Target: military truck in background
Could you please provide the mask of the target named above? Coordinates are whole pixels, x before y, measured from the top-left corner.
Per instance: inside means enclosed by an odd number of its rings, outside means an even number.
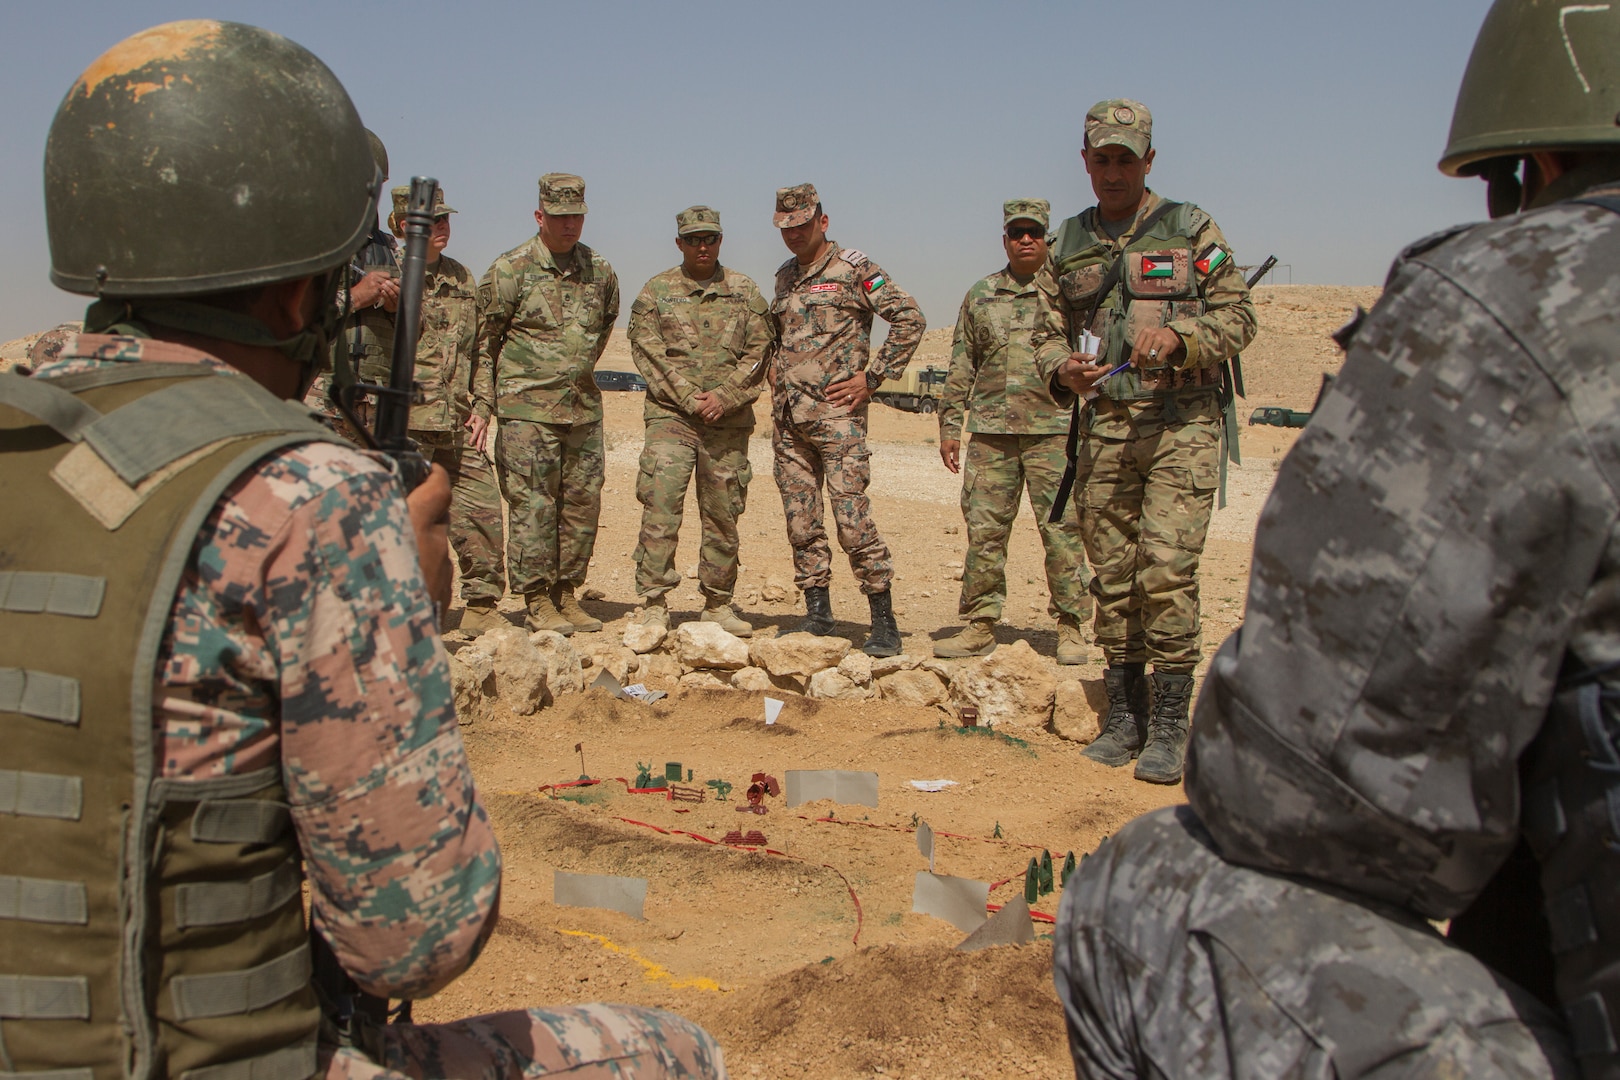
[[[909,367],[900,378],[886,380],[878,387],[873,396],[874,400],[894,408],[929,415],[937,411],[948,373],[945,367],[931,365],[919,368]]]

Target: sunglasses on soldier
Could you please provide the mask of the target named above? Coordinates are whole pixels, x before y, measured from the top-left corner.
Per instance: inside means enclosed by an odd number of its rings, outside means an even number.
[[[717,245],[722,238],[717,234],[697,234],[681,237],[682,242],[692,247],[699,247]]]
[[[1008,239],[1016,241],[1028,237],[1033,237],[1037,239],[1044,239],[1046,234],[1045,227],[1035,224],[1013,224],[1006,227],[1005,234]]]

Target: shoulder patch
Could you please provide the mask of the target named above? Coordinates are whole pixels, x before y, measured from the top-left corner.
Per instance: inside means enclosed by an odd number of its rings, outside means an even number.
[[[869,256],[857,249],[841,249],[838,256],[852,266],[859,267],[870,262]]]
[[[887,279],[880,270],[864,278],[862,282],[862,287],[868,295],[887,284]]]
[[[1202,274],[1206,276],[1226,262],[1229,257],[1229,253],[1219,245],[1211,243],[1197,257],[1194,262],[1195,268]]]

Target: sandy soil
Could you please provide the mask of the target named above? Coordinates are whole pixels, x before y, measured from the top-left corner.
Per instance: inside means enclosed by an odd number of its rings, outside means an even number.
[[[777,725],[765,727],[759,694],[693,690],[648,707],[588,692],[521,719],[498,708],[463,729],[506,858],[501,922],[478,965],[444,992],[415,1008],[420,1021],[537,1004],[610,1000],[668,1007],[699,1020],[722,1040],[734,1076],[806,1077],[1073,1076],[1050,972],[1050,925],[1039,921],[1034,945],[954,953],[961,934],[948,924],[910,911],[913,877],[927,865],[915,848],[914,822],[925,819],[937,832],[937,872],[993,881],[992,903],[1011,897],[1031,856],[1086,852],[1133,815],[1182,800],[1181,789],[1144,785],[1080,757],[1078,746],[1043,732],[1019,739],[961,729],[940,710],[790,699]],[[938,462],[936,419],[872,407],[875,518],[897,555],[897,611],[910,653],[928,653],[932,638],[957,626],[955,569],[964,554],[957,481]],[[1266,404],[1310,409],[1321,379],[1340,359],[1328,336],[1358,304],[1372,306],[1377,289],[1276,286],[1256,290],[1262,332],[1244,358],[1249,410]],[[1216,512],[1202,571],[1206,656],[1240,623],[1256,517],[1295,431],[1256,426],[1244,429],[1243,464],[1231,473],[1228,507]],[[635,607],[631,553],[640,519],[632,490],[642,431],[639,394],[609,394],[606,408],[609,454],[602,521],[590,583],[606,597],[589,605],[614,637]],[[750,774],[800,768],[864,768],[880,775],[878,808],[819,803],[791,809],[771,798],[764,816],[735,812]],[[771,477],[764,407],[751,452],[756,477],[743,530],[741,590],[792,579],[781,508]],[[1011,546],[1004,642],[1022,637],[1049,656],[1056,636],[1047,614],[1038,537],[1026,507]],[[650,881],[644,919],[551,903],[555,870],[640,876]],[[682,803],[625,791],[639,761],[660,769],[668,761],[737,786],[730,802]],[[851,638],[865,632],[866,609],[844,565],[835,564],[832,604]],[[761,629],[795,619],[797,603],[755,605],[744,614]],[[729,830],[758,828],[768,837],[766,852],[716,844]],[[920,358],[944,363],[949,351],[949,329],[929,331]],[[541,790],[583,772],[575,744],[583,744],[583,771],[605,781],[593,787]],[[699,610],[696,582],[688,579],[673,597],[677,614]],[[940,794],[917,792],[906,781],[939,777],[959,782]],[[696,563],[697,528],[687,528],[678,565]],[[1097,687],[1102,669],[1095,663],[1062,673]],[[630,368],[621,338],[601,366]],[[1057,894],[1033,905],[1041,915],[1056,912]],[[22,354],[16,341],[0,347],[0,359]]]

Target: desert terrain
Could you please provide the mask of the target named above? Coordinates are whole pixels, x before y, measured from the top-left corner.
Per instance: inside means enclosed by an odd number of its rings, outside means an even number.
[[[651,682],[671,695],[649,706],[594,691],[570,694],[527,716],[490,701],[462,730],[505,857],[501,921],[479,962],[447,990],[414,1006],[418,1022],[533,1005],[609,1000],[669,1008],[700,1021],[720,1039],[735,1077],[1071,1077],[1063,1020],[1051,980],[1051,924],[1060,893],[1039,897],[1034,944],[957,953],[962,931],[912,909],[913,877],[929,867],[915,845],[915,825],[925,820],[936,833],[936,872],[990,881],[996,906],[1018,893],[1030,857],[1087,852],[1134,815],[1182,800],[1181,787],[1154,787],[1080,757],[1081,746],[1050,731],[964,729],[950,709],[776,694],[787,702],[774,726],[764,724],[762,693]],[[957,479],[939,463],[936,419],[872,406],[873,513],[896,556],[895,606],[909,655],[929,655],[933,638],[953,630],[964,541]],[[1341,359],[1328,334],[1379,294],[1376,288],[1273,286],[1255,290],[1261,333],[1242,359],[1248,392],[1239,415],[1268,404],[1310,410],[1321,380]],[[1205,657],[1241,622],[1255,521],[1295,430],[1244,426],[1241,464],[1229,474],[1228,506],[1215,512],[1202,571]],[[603,595],[585,605],[608,624],[596,637],[616,644],[636,606],[631,559],[640,518],[633,491],[642,430],[640,394],[607,394],[608,478],[590,585]],[[799,617],[780,503],[772,480],[765,404],[751,449],[754,476],[743,531],[740,611],[763,635]],[[1003,644],[1022,639],[1048,658],[1055,647],[1034,523],[1026,506],[1011,544]],[[752,773],[835,768],[877,772],[878,807],[765,799],[766,814],[737,813]],[[645,918],[552,903],[554,871],[646,877]],[[695,776],[734,784],[728,801],[676,802],[627,790],[639,766],[679,762]],[[832,597],[839,633],[862,640],[867,606],[836,553]],[[1100,701],[1101,655],[1086,666],[1053,670]],[[930,330],[915,363],[947,362],[951,328]],[[691,576],[671,597],[676,619],[694,617],[702,602]],[[697,513],[690,498],[678,566],[696,565]],[[748,849],[723,844],[727,831],[758,829],[767,840]],[[622,337],[616,337],[600,367],[632,370]],[[0,345],[0,366],[20,358],[27,340]],[[955,780],[940,792],[917,791],[909,780]],[[603,783],[557,789],[584,774]],[[452,653],[468,644],[451,632]]]

